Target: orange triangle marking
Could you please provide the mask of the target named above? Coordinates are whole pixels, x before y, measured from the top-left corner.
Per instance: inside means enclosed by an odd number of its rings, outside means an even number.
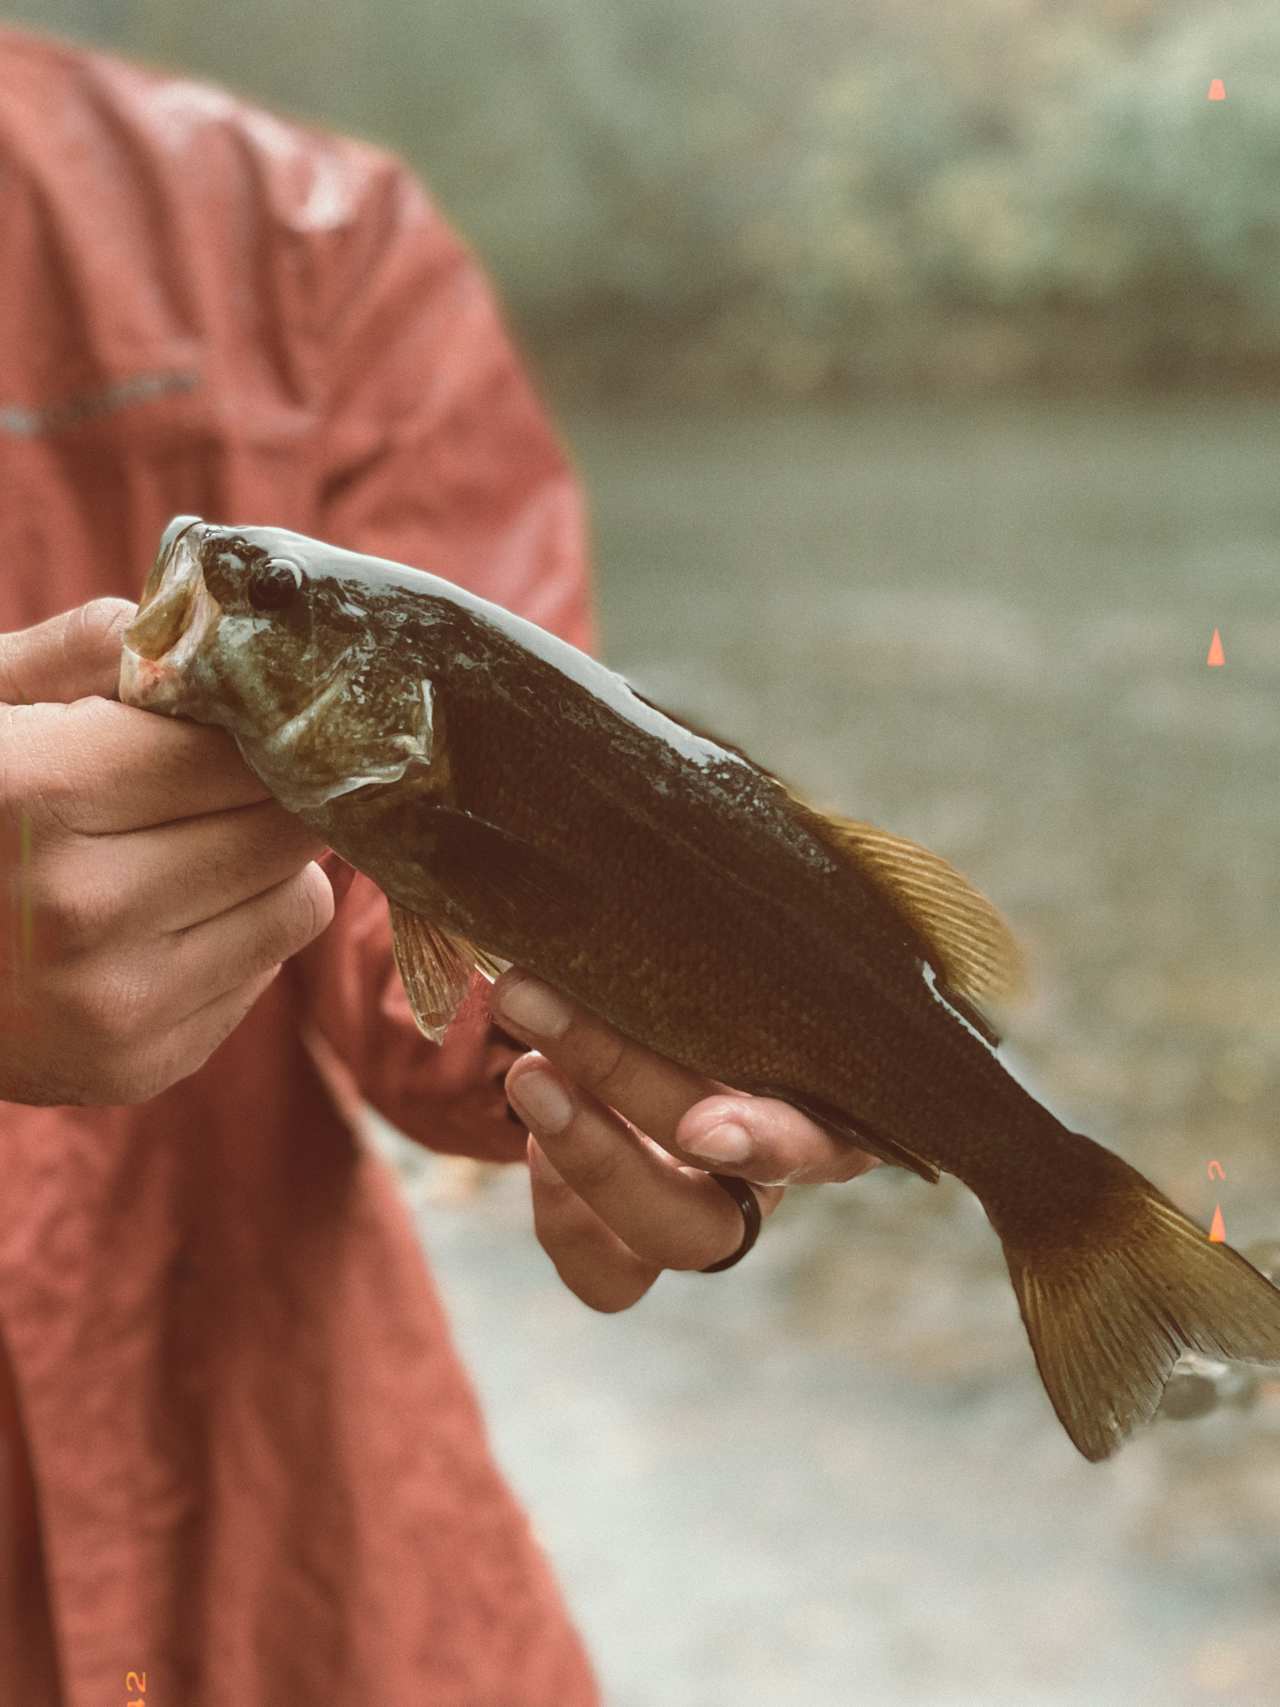
[[[1221,666],[1225,664],[1225,657],[1219,630],[1215,627],[1207,657],[1207,663],[1211,666]]]
[[[1220,101],[1225,99],[1225,90],[1223,80],[1215,77],[1210,84],[1207,98],[1212,101]]]
[[[1220,1205],[1216,1205],[1208,1238],[1214,1242],[1225,1242],[1225,1226]]]

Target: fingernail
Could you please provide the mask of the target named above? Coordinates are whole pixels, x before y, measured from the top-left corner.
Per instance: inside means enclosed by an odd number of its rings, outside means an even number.
[[[532,1174],[545,1183],[550,1184],[563,1183],[562,1177],[551,1163],[545,1153],[535,1142],[530,1146],[529,1157],[529,1167]]]
[[[718,1162],[739,1163],[746,1159],[751,1149],[751,1140],[745,1128],[736,1122],[724,1122],[713,1127],[705,1134],[694,1141],[684,1143],[682,1147],[690,1154]]]
[[[571,1007],[559,994],[540,981],[524,978],[502,991],[494,1005],[500,1014],[523,1029],[538,1036],[557,1038],[567,1030],[571,1016]]]
[[[572,1105],[568,1096],[555,1079],[545,1072],[526,1071],[519,1079],[508,1086],[507,1095],[532,1128],[554,1133],[568,1125],[572,1112]]]

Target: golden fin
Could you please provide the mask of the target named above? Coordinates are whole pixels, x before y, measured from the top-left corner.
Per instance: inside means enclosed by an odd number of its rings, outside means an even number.
[[[1028,985],[1025,961],[1017,942],[995,906],[941,856],[908,839],[863,822],[818,812],[804,801],[796,801],[825,827],[832,842],[857,861],[860,872],[871,880],[936,957],[936,970],[955,993],[972,1001],[985,997],[1008,1000],[1026,994]],[[988,1030],[991,1023],[978,1011]]]
[[[492,955],[476,946],[466,945],[473,957],[475,969],[491,983],[511,966],[512,962],[501,957]]]
[[[1121,1159],[1078,1133],[1071,1135],[1079,1146],[1080,1173],[1095,1175],[1100,1187],[1092,1209],[1064,1214],[1058,1226],[1041,1210],[1041,1226],[1026,1213],[985,1207],[1004,1244],[1004,1254],[1041,1378],[1058,1418],[1083,1457],[1093,1462],[1111,1456],[1135,1426],[1154,1418],[1170,1375],[1184,1350],[1216,1359],[1280,1364],[1280,1291],[1228,1244],[1213,1241],[1150,1182]]]
[[[942,857],[904,837],[894,835],[871,824],[819,811],[786,783],[731,743],[681,714],[666,710],[632,688],[634,696],[698,735],[737,754],[777,784],[839,852],[854,856],[860,872],[874,882],[882,895],[931,951],[936,970],[951,989],[939,992],[944,996],[1012,1000],[1027,993],[1029,985],[1023,953],[996,907]],[[995,1044],[1000,1038],[988,1016],[957,1001],[953,1004]]]
[[[392,937],[396,962],[407,998],[419,1030],[436,1044],[441,1043],[468,992],[472,977],[472,961],[459,942],[420,915],[388,899]]]
[[[433,1042],[440,1045],[466,997],[476,969],[491,981],[511,964],[440,928],[423,916],[388,899],[395,960],[418,1029]]]

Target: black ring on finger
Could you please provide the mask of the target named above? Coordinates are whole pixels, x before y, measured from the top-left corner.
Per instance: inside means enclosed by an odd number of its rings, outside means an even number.
[[[712,1173],[708,1176],[736,1202],[742,1214],[744,1226],[743,1238],[737,1249],[727,1257],[698,1271],[705,1274],[720,1272],[737,1264],[752,1248],[758,1237],[763,1219],[759,1199],[750,1184],[733,1176]]]

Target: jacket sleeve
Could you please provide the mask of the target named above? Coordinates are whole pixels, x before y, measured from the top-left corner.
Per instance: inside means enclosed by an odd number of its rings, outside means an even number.
[[[315,291],[324,308],[319,329],[326,418],[315,532],[336,544],[429,569],[501,603],[585,649],[593,643],[583,504],[576,475],[531,389],[481,269],[402,164],[369,151],[378,163],[352,222],[328,251]],[[413,1021],[394,963],[386,901],[370,879],[354,876],[327,931],[289,964],[300,986],[304,1034],[340,1100],[357,1091],[408,1136],[442,1151],[502,1160],[524,1156],[524,1133],[508,1116],[500,1079],[518,1052],[492,1033],[478,975],[469,1002],[439,1048],[421,1036]]]

